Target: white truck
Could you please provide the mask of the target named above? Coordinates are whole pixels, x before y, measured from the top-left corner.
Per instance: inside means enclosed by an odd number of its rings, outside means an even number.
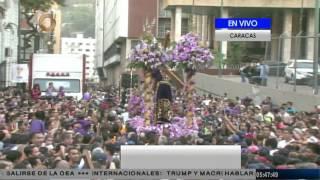
[[[85,55],[77,54],[33,54],[31,59],[29,63],[29,85],[30,91],[34,85],[37,84],[40,86],[41,96],[45,96],[49,83],[52,83],[56,92],[52,95],[56,94],[60,87],[64,87],[65,96],[73,97],[79,100],[83,97],[83,91],[85,80]]]

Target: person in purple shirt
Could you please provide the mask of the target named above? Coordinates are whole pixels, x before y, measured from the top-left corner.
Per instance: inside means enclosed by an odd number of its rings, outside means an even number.
[[[89,133],[91,125],[92,124],[91,121],[85,119],[85,117],[84,113],[80,112],[78,112],[77,115],[77,119],[73,124],[74,131],[77,133],[80,133],[81,135],[85,135]]]
[[[35,114],[35,118],[31,120],[30,125],[30,132],[33,133],[44,133],[46,132],[45,125],[44,121],[42,120],[44,117],[44,113],[39,111],[38,110]]]

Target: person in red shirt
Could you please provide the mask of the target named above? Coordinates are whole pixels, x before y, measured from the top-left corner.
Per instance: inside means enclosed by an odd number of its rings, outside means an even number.
[[[34,84],[33,89],[31,91],[31,96],[33,100],[38,100],[40,98],[41,94],[41,92],[39,84]]]

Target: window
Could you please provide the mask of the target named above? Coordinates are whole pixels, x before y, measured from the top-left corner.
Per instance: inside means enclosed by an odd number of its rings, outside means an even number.
[[[58,90],[60,86],[64,87],[65,91],[65,92],[74,93],[79,93],[81,88],[80,84],[80,80],[78,79],[44,79],[40,78],[38,79],[34,79],[33,85],[34,84],[39,84],[41,92],[45,92],[48,86],[49,82],[52,82],[56,90]]]
[[[84,43],[78,43],[79,46],[83,44]]]
[[[158,31],[158,37],[162,37],[161,38],[165,37],[166,31],[170,30],[171,26],[170,21],[170,19],[161,19],[159,20]]]
[[[182,21],[181,26],[182,24],[181,31],[182,36],[183,35],[188,33],[189,32],[188,29],[189,25],[188,27],[188,19],[182,19]]]
[[[171,11],[165,10],[164,10],[161,8],[159,9],[159,13],[160,17],[170,17],[171,15]],[[159,1],[159,7],[163,7],[161,6],[163,6],[163,2],[161,1]]]
[[[131,40],[131,49],[135,48],[135,46],[137,46],[139,42],[139,40]]]
[[[171,17],[171,12],[167,10],[160,9],[159,17],[160,16],[161,17],[165,17],[163,18],[167,17],[167,18]]]
[[[86,49],[86,52],[90,52],[90,49]]]

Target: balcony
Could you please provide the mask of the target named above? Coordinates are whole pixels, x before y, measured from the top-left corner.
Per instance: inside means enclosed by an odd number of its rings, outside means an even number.
[[[106,67],[116,63],[120,63],[120,56],[121,55],[118,54],[114,55],[108,59],[104,61],[103,66]]]
[[[159,15],[160,18],[170,18],[171,16],[171,12],[167,10],[162,10],[161,8]]]

